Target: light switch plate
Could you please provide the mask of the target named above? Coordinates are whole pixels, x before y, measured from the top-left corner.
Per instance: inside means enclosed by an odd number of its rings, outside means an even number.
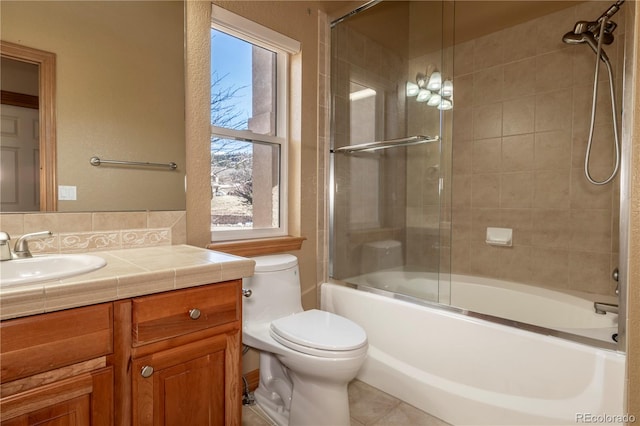
[[[59,185],[58,188],[58,200],[77,200],[76,190],[77,186],[67,186]]]

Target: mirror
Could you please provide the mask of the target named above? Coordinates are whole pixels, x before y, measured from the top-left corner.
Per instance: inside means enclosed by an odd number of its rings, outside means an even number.
[[[40,211],[185,210],[184,40],[184,3],[180,1],[3,1],[1,20],[2,56],[38,65],[39,71],[39,130],[40,142],[39,163]],[[54,70],[50,71],[42,60],[16,55],[12,48],[52,55]],[[94,155],[103,160],[129,161],[142,164],[111,164],[91,165],[90,160]],[[166,164],[176,163],[178,168],[152,166],[145,163]],[[10,88],[3,75],[2,90]],[[3,119],[3,140],[7,130]],[[49,134],[51,143],[43,143]]]

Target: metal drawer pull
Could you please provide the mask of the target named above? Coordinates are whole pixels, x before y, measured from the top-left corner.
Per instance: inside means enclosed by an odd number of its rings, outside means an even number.
[[[141,372],[142,377],[147,378],[149,378],[154,372],[154,370],[152,366],[147,365],[142,367]]]
[[[252,290],[243,288],[242,291],[242,295],[245,297],[251,297],[252,293]]]
[[[199,309],[195,308],[194,308],[189,311],[189,315],[191,319],[195,320],[199,319],[201,315],[201,311]]]

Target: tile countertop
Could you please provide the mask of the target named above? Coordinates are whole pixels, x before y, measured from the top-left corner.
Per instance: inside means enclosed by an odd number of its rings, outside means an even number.
[[[15,285],[0,290],[0,320],[37,314],[166,291],[241,278],[253,275],[255,264],[254,260],[187,245],[173,245],[133,249],[126,249],[86,253],[102,257],[107,261],[107,265],[99,270],[69,278],[32,284]]]

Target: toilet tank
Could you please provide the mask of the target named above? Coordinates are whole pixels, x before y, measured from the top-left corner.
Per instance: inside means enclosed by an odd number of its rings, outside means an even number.
[[[263,322],[272,320],[303,311],[302,310],[298,262],[295,256],[288,254],[277,254],[264,256],[252,257],[256,262],[254,275],[243,279],[243,288],[252,291],[251,297],[243,297],[243,322],[257,321]]]
[[[401,241],[391,240],[383,240],[363,244],[361,255],[361,273],[364,274],[371,272],[382,270],[395,268],[403,266],[402,245]]]

